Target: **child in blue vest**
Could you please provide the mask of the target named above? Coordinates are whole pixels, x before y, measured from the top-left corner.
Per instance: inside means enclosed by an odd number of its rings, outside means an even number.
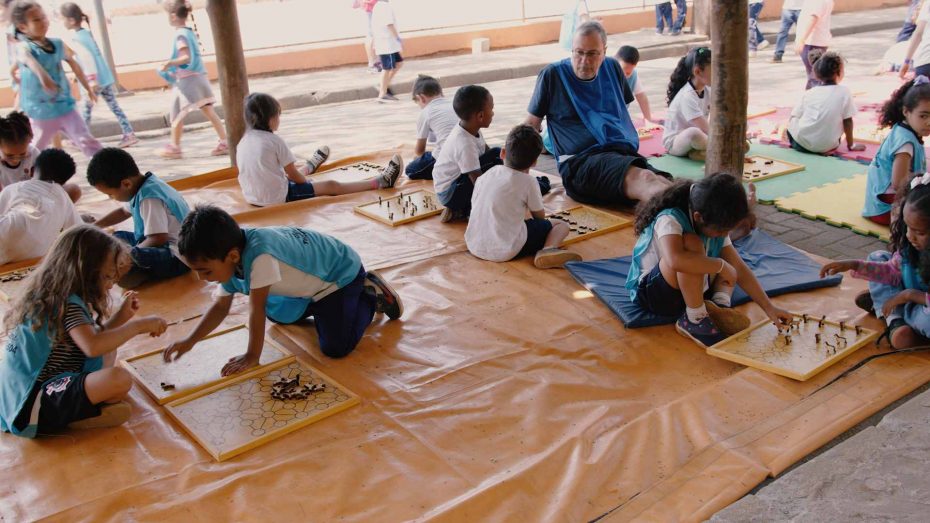
[[[139,141],[135,134],[130,122],[121,108],[116,98],[116,80],[107,62],[104,58],[91,32],[83,27],[84,23],[90,23],[89,18],[76,3],[68,2],[61,6],[60,11],[64,25],[68,29],[74,31],[73,40],[78,57],[90,85],[98,97],[102,97],[116,118],[123,134],[118,146],[124,148],[132,146]],[[94,105],[85,92],[83,115],[85,123],[89,126]]]
[[[848,271],[855,277],[869,280],[869,291],[856,296],[856,303],[860,308],[884,318],[888,326],[889,339],[893,347],[901,349],[930,343],[930,309],[928,305],[928,281],[919,274],[919,265],[925,264],[926,251],[930,245],[930,174],[921,174],[906,183],[900,197],[904,203],[896,207],[897,217],[892,221],[890,251],[878,251],[871,253],[866,260],[846,260],[828,263],[821,269],[821,277]]]
[[[89,100],[95,102],[96,98],[72,50],[59,39],[46,37],[50,23],[40,4],[33,1],[18,1],[12,8],[11,19],[16,28],[17,36],[20,40],[17,51],[20,79],[20,106],[30,119],[35,137],[34,146],[40,150],[46,148],[58,133],[62,133],[89,158],[103,147],[91,134],[86,124],[75,109],[75,101],[71,94],[71,88],[62,66],[63,61],[68,63],[80,83],[88,93]]]
[[[114,235],[132,247],[131,255],[133,263],[132,270],[119,281],[120,286],[129,289],[134,288],[148,281],[171,278],[188,272],[189,268],[175,256],[171,247],[177,243],[182,222],[191,209],[178,191],[151,173],[142,174],[131,155],[121,148],[105,148],[94,156],[88,166],[87,177],[89,184],[112,199],[127,204],[112,211],[97,221],[96,225],[102,228],[117,224],[132,217],[133,231],[117,231]]]
[[[679,180],[644,204],[637,212],[635,228],[639,238],[634,248],[626,286],[633,301],[648,311],[661,316],[679,316],[676,326],[678,332],[703,346],[710,346],[749,326],[747,317],[729,308],[734,287],[739,284],[777,326],[791,321],[792,315],[772,304],[758,281],[732,245],[727,233],[750,214],[745,191],[738,179],[725,173],[719,173],[697,181]]]
[[[173,36],[171,58],[162,64],[158,72],[160,76],[173,86],[173,100],[170,112],[171,132],[171,142],[157,153],[162,157],[168,159],[182,159],[182,152],[180,144],[184,120],[188,114],[199,109],[211,123],[219,139],[218,144],[210,153],[215,156],[221,156],[228,153],[227,139],[224,126],[213,106],[216,103],[203,61],[199,41],[193,29],[187,26],[187,19],[192,16],[192,6],[185,0],[171,0],[166,5],[170,25],[176,29]]]
[[[184,220],[178,246],[180,256],[202,279],[222,283],[214,302],[188,337],[171,345],[164,353],[165,361],[171,361],[184,354],[219,325],[228,314],[236,293],[248,295],[250,307],[249,325],[250,337],[246,353],[229,361],[221,370],[224,377],[257,365],[262,352],[267,318],[276,323],[291,324],[313,316],[321,350],[327,357],[342,358],[354,350],[378,311],[384,313],[393,321],[404,313],[400,297],[378,273],[365,271],[357,253],[350,247],[330,236],[310,230],[292,227],[242,228],[223,210],[210,206],[199,206]]]
[[[926,162],[923,139],[930,134],[930,83],[926,77],[921,75],[899,88],[883,106],[879,121],[881,127],[892,127],[880,146],[868,169],[865,201],[861,215],[878,224],[889,225],[891,221],[891,210],[896,196],[904,187],[912,174],[926,172]]]
[[[132,318],[140,305],[134,292],[128,292],[110,315],[109,290],[130,264],[126,248],[118,241],[93,226],[77,225],[67,230],[60,236],[42,264],[27,281],[25,290],[15,301],[5,320],[4,329],[10,333],[0,365],[0,429],[25,437],[56,432],[66,428],[90,428],[116,426],[129,419],[130,407],[124,400],[132,385],[130,373],[112,365],[116,350],[139,334],[161,335],[166,329],[166,321],[156,317]]]

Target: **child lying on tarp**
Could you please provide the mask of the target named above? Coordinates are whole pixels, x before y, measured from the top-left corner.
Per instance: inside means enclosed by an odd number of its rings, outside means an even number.
[[[739,179],[725,173],[719,173],[698,181],[679,180],[661,193],[641,204],[636,217],[635,230],[639,237],[632,254],[632,262],[626,284],[631,300],[650,312],[665,316],[681,316],[676,324],[676,331],[703,346],[710,346],[749,326],[749,318],[729,308],[733,291],[737,283],[759,305],[776,325],[790,322],[792,315],[772,303],[753,274],[734,248],[727,234],[750,214],[746,193]]]
[[[378,273],[365,271],[357,252],[333,237],[310,230],[292,227],[275,227],[242,229],[228,213],[214,206],[200,206],[188,215],[181,227],[178,249],[181,259],[203,279],[221,283],[212,305],[188,337],[173,344],[164,353],[165,362],[177,359],[216,328],[229,313],[235,292],[249,296],[249,344],[246,353],[232,359],[223,366],[222,375],[227,376],[257,365],[263,349],[266,317],[276,323],[291,324],[313,316],[321,351],[327,356],[337,358],[345,356],[353,351],[377,312],[386,314],[393,321],[404,313],[400,297]]]

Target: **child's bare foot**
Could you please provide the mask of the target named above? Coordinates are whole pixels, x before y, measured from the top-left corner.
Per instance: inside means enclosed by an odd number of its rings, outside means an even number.
[[[706,151],[704,150],[692,149],[688,154],[689,159],[696,161],[700,161],[702,162],[706,160]]]

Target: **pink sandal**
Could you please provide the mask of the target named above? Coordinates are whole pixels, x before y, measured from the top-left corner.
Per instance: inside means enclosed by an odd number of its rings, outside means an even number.
[[[165,159],[182,159],[182,153],[181,149],[173,144],[170,143],[165,145],[165,147],[157,152],[157,155]]]
[[[229,150],[227,142],[224,140],[220,140],[217,145],[211,152],[211,156],[222,156],[228,154]]]

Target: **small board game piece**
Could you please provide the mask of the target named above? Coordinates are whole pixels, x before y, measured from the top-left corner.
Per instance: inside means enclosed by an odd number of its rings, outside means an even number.
[[[744,169],[743,180],[747,182],[754,182],[802,171],[807,168],[803,165],[759,155],[754,155],[745,157],[745,165]]]
[[[570,233],[561,245],[566,245],[594,237],[632,225],[632,220],[583,205],[578,206],[548,214],[547,218],[553,220],[560,220],[570,226]]]
[[[411,193],[405,194],[401,193],[396,196],[382,199],[386,203],[386,207],[382,207],[375,202],[366,203],[355,207],[354,211],[368,218],[393,226],[400,225],[442,213],[442,206],[438,205],[435,194],[425,190],[418,190]],[[390,209],[392,201],[396,208],[402,210],[399,215]]]
[[[845,326],[845,321],[840,321],[839,324],[840,330],[841,332],[845,331],[846,325]]]
[[[862,327],[858,325],[855,326],[855,331],[857,335],[860,335],[862,330]]]
[[[173,390],[175,389],[175,385],[162,382],[161,385],[162,390],[168,391]]]
[[[821,342],[821,334],[817,333],[815,333],[815,343],[819,345]]]

